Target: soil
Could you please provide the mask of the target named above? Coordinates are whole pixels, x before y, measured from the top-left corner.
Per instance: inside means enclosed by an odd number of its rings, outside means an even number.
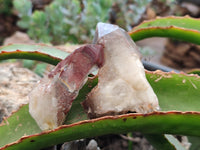
[[[126,150],[131,148],[131,150],[155,150],[143,136],[139,133],[133,133],[133,137],[128,137],[125,135],[108,135],[97,137],[93,139],[87,139],[69,142],[62,145],[60,150]],[[132,146],[129,146],[129,144],[132,144]],[[57,147],[58,149],[58,146]]]
[[[17,24],[18,17],[14,15],[8,15],[0,14],[0,44],[2,44],[5,38],[12,35],[14,33],[19,30],[20,30],[18,26],[17,28],[16,22]]]
[[[166,44],[164,54],[161,59],[161,62],[167,66],[173,67],[177,69],[186,71],[191,69],[198,68],[199,68],[200,64],[200,46],[190,43],[173,40],[168,40]]]
[[[20,67],[20,63],[1,63],[0,66],[0,122],[1,122],[3,117],[6,117],[10,115],[12,111],[16,111],[22,104],[27,104],[28,102],[28,97],[27,97],[29,93],[40,78],[40,77],[35,74],[31,71],[25,68]]]
[[[11,11],[11,14],[3,14],[5,13],[0,14],[0,45],[2,45],[2,44],[5,39],[6,38],[10,36],[16,32],[17,31],[21,31],[25,32],[26,31],[22,29],[17,26],[17,22],[19,19],[16,13],[16,12],[13,11],[13,14]],[[32,0],[33,4],[33,11],[36,10],[44,10],[45,6],[52,2],[54,0]],[[13,8],[8,8],[11,9]]]
[[[133,133],[133,137],[129,137],[126,135],[110,135],[102,136],[94,139],[97,141],[98,145],[101,149],[102,150],[127,150],[129,146],[129,142],[132,142],[132,150],[154,150],[154,149],[145,138],[141,133]],[[128,140],[129,139],[131,140]]]
[[[31,0],[33,5],[33,10],[44,10],[45,6],[51,3],[53,0]]]

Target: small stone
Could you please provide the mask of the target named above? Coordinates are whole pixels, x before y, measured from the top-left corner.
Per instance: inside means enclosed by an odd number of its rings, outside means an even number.
[[[90,140],[86,148],[86,150],[100,150],[100,148],[98,146],[97,142],[93,139],[91,140]]]
[[[82,140],[78,140],[64,143],[61,148],[61,150],[86,150],[86,146],[85,141],[81,139]]]

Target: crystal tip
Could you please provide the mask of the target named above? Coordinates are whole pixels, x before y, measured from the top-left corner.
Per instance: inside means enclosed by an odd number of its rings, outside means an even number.
[[[108,34],[120,28],[116,25],[105,23],[100,22],[97,24],[96,31],[98,35],[98,38],[100,38],[106,35],[107,34]]]

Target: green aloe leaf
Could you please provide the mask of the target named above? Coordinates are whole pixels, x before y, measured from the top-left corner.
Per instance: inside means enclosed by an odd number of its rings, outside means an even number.
[[[198,68],[194,69],[192,69],[187,71],[187,74],[196,74],[200,76],[200,69]]]
[[[151,37],[167,37],[194,43],[196,44],[200,44],[200,19],[195,19],[188,16],[182,17],[176,17],[173,16],[169,17],[160,17],[153,20],[147,21],[145,21],[139,25],[133,28],[129,33],[133,40],[136,41]]]
[[[40,133],[41,131],[39,127],[37,125],[35,121],[30,115],[28,109],[28,105],[24,105],[16,112],[7,119],[3,121],[3,122],[0,126],[0,137],[1,135],[0,142],[0,147],[1,147],[6,144],[13,142],[19,139],[19,137],[20,137],[33,134]]]
[[[174,112],[159,112],[155,113],[145,114],[129,114],[118,116],[112,116],[102,117],[97,119],[87,120],[69,125],[63,125],[56,129],[24,137],[14,143],[12,143],[2,148],[7,150],[18,149],[22,150],[25,149],[39,149],[68,141],[84,138],[92,137],[107,134],[111,134],[111,133],[115,134],[124,133],[132,131],[137,131],[148,134],[165,134],[163,133],[172,134],[187,134],[192,135],[199,136],[200,114],[198,113],[186,112],[188,113]]]
[[[0,60],[10,59],[14,58],[15,59],[22,59],[37,60],[45,62],[50,64],[55,65],[61,60],[68,56],[69,54],[69,53],[62,51],[56,48],[52,47],[42,44],[41,45],[37,44],[32,45],[28,44],[11,44],[13,45],[4,46],[0,47]]]
[[[163,73],[163,72],[148,72],[146,73],[147,78],[158,96],[161,109],[168,112],[155,112],[150,114],[125,114],[125,115],[119,115],[119,116],[107,116],[107,117],[102,117],[97,119],[85,120],[86,116],[83,111],[73,111],[73,109],[80,107],[80,103],[76,103],[77,106],[74,106],[75,108],[72,109],[72,112],[73,115],[68,123],[77,122],[69,125],[64,125],[54,130],[40,133],[39,130],[28,131],[38,127],[29,114],[27,113],[28,105],[23,106],[20,110],[4,121],[4,124],[0,128],[0,135],[6,139],[4,141],[0,140],[0,145],[2,149],[37,149],[42,148],[67,141],[113,133],[125,133],[125,132],[138,131],[146,134],[181,134],[182,135],[200,136],[199,126],[200,126],[200,113],[198,112],[199,110],[200,101],[199,101],[199,89],[200,89],[200,84],[196,84],[200,82],[200,78],[198,76],[186,75],[187,74]],[[89,80],[90,84],[84,86],[86,90],[81,91],[86,94],[83,94],[83,97],[89,92],[88,88],[92,88],[97,83],[97,80]],[[32,123],[29,124],[29,129],[23,130],[23,126],[26,126],[28,120],[32,120]],[[8,135],[7,133],[15,133],[15,136],[19,136],[12,140],[12,135]],[[24,113],[26,113],[26,120],[23,119]],[[22,127],[15,130],[17,125]],[[77,120],[84,120],[84,121],[76,122]],[[21,135],[28,135],[21,138]],[[190,112],[181,112],[181,111],[190,111]],[[15,143],[9,144],[10,143],[16,141]],[[172,112],[171,110],[177,110]],[[11,123],[13,127],[10,127]],[[4,145],[10,144],[4,147]],[[6,130],[7,132],[2,132]],[[37,133],[32,135],[32,133]],[[17,142],[16,139],[19,139]]]
[[[162,111],[176,110],[179,111],[195,111],[200,112],[200,101],[198,100],[200,95],[200,77],[197,75],[188,75],[184,73],[181,73],[177,74],[172,72],[166,73],[160,71],[156,71],[154,72],[147,72],[146,76],[148,80],[153,88],[155,92],[158,97],[160,106]]]

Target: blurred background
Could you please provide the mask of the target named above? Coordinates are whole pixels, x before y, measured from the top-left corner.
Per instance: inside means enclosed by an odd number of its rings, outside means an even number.
[[[193,17],[199,17],[200,13],[198,4],[200,3],[198,0],[150,0],[80,0],[0,0],[0,34],[0,42],[2,43],[5,39],[7,37],[13,34],[17,31],[27,33],[30,38],[36,42],[51,43],[55,45],[67,43],[84,43],[91,42],[94,35],[95,27],[98,22],[107,22],[118,25],[128,31],[130,30],[144,20],[154,19],[157,16],[166,16],[173,15],[178,16],[189,15]]]
[[[98,22],[104,22],[116,24],[128,31],[143,21],[156,18],[158,16],[181,16],[188,15],[197,18],[200,16],[200,1],[196,0],[0,0],[0,45],[6,45],[12,43],[43,43],[62,46],[78,44],[91,43],[95,32],[95,27]],[[199,57],[200,47],[196,45],[178,41],[163,39],[165,38],[158,38],[156,39],[153,38],[144,40],[137,43],[143,55],[143,59],[168,66],[176,69],[185,70],[198,67],[199,65]],[[74,49],[74,46],[67,48],[70,49]],[[175,51],[172,49],[178,49]]]

